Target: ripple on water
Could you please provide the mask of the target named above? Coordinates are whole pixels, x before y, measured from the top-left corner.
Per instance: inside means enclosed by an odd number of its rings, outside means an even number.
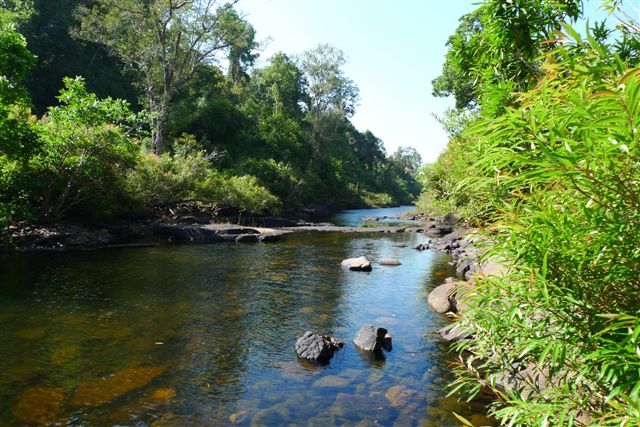
[[[3,276],[0,304],[0,424],[31,424],[64,423],[71,418],[82,425],[149,424],[156,426],[181,425],[278,425],[283,423],[314,425],[419,425],[458,426],[450,411],[470,417],[482,412],[482,406],[470,406],[445,397],[444,385],[450,380],[446,347],[436,343],[434,331],[445,324],[445,320],[431,313],[425,300],[429,290],[453,273],[445,256],[410,249],[421,237],[413,234],[353,234],[291,235],[281,242],[268,245],[233,245],[173,246],[102,252],[39,254],[25,254],[0,260]],[[346,344],[325,367],[299,360],[292,349],[296,338],[310,328],[343,339]],[[358,352],[351,343],[358,329],[367,322],[390,329],[394,346],[393,351],[376,354]],[[396,257],[403,263],[400,269],[377,268],[366,274],[342,270],[340,260],[361,255],[374,259]]]

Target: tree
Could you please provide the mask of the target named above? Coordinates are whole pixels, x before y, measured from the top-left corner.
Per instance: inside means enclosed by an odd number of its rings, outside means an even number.
[[[132,76],[127,73],[120,61],[109,53],[105,47],[93,41],[77,40],[68,32],[79,24],[74,12],[78,6],[89,4],[91,0],[67,0],[61,1],[33,0],[33,13],[28,20],[20,24],[19,29],[26,39],[29,49],[37,58],[37,66],[25,81],[31,95],[34,112],[42,116],[49,107],[57,104],[57,97],[63,86],[63,78],[81,76],[85,78],[87,89],[101,97],[123,98],[133,103],[139,100],[133,86]]]
[[[315,48],[303,53],[300,63],[301,68],[305,74],[308,84],[309,97],[308,102],[308,110],[313,114],[323,113],[332,110],[336,111],[345,117],[353,116],[359,97],[358,88],[352,80],[345,76],[342,68],[346,63],[346,57],[342,51],[327,44],[320,44]]]
[[[543,0],[533,2],[529,0],[487,0],[474,12],[461,18],[459,26],[447,42],[448,49],[442,74],[433,81],[433,92],[435,96],[455,95],[457,108],[473,107],[479,103],[490,115],[494,112],[500,114],[504,106],[512,102],[514,98],[513,92],[525,91],[532,87],[542,75],[540,68],[541,54],[554,48],[557,43],[557,32],[565,21],[577,19],[581,13],[582,0],[565,0],[561,1]]]
[[[88,93],[82,78],[65,78],[65,86],[59,97],[61,105],[50,109],[41,124],[42,151],[30,161],[40,188],[36,193],[39,204],[39,218],[44,221],[57,221],[72,209],[91,203],[98,203],[102,209],[90,210],[100,212],[112,207],[108,205],[119,192],[123,192],[125,171],[133,166],[139,152],[139,145],[136,140],[140,129],[139,117],[131,112],[125,100],[100,99],[94,94]]]
[[[237,0],[219,6],[216,0],[97,0],[91,9],[85,7],[78,10],[81,24],[75,34],[86,40],[95,40],[107,46],[123,62],[134,69],[138,76],[138,84],[144,96],[152,121],[152,140],[156,153],[162,153],[166,146],[166,129],[173,99],[178,91],[185,85],[204,64],[215,62],[221,54],[234,47],[246,47],[248,24],[231,11]]]

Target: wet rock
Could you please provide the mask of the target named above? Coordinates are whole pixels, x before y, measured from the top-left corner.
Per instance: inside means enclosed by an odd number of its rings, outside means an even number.
[[[229,417],[229,421],[234,424],[240,424],[246,422],[249,416],[249,411],[247,410],[241,410],[230,415]]]
[[[383,328],[378,328],[373,325],[369,324],[361,327],[353,341],[356,346],[365,351],[373,351],[381,348],[382,342],[387,334],[387,330]]]
[[[127,368],[102,378],[98,378],[85,381],[79,385],[70,403],[73,406],[93,407],[102,405],[128,393],[133,390],[143,387],[166,370],[164,367],[139,367],[137,368]]]
[[[438,332],[442,338],[444,340],[448,342],[453,342],[464,339],[468,339],[473,338],[469,332],[465,331],[460,327],[458,323],[453,323],[443,328],[441,328]]]
[[[428,249],[428,247],[420,243],[419,243],[411,247],[415,250],[419,250],[421,251],[427,249]]]
[[[327,375],[315,381],[313,384],[314,387],[342,387],[348,385],[350,382],[346,379],[336,375]]]
[[[438,286],[431,291],[428,296],[428,302],[431,307],[438,313],[443,314],[450,311],[455,311],[455,306],[452,302],[452,298],[451,295],[454,291],[456,287],[455,283],[449,282]]]
[[[202,242],[206,243],[213,242],[217,242],[222,240],[219,231],[203,227],[193,226],[172,225],[164,223],[161,221],[157,221],[152,224],[152,230],[155,235],[166,237],[169,242]]]
[[[281,234],[277,234],[265,233],[267,234],[262,234],[258,237],[259,242],[266,243],[276,242],[280,240],[282,235]]]
[[[58,418],[64,397],[64,392],[62,388],[52,388],[36,387],[25,390],[19,397],[16,405],[13,411],[13,416],[22,423],[29,424],[45,425],[53,422]]]
[[[378,262],[380,265],[391,266],[397,266],[401,265],[401,262],[396,258],[386,258],[378,261]]]
[[[43,326],[38,328],[31,328],[19,330],[15,332],[14,336],[17,338],[29,340],[37,340],[41,339],[45,336],[46,330]]]
[[[406,406],[409,402],[417,397],[417,392],[414,390],[408,388],[404,385],[399,384],[391,387],[387,390],[385,394],[385,398],[389,401],[392,407],[397,408],[401,408]]]
[[[332,357],[334,352],[343,347],[343,342],[333,337],[319,335],[311,331],[306,331],[304,335],[297,340],[295,344],[295,350],[298,357],[315,362],[324,363],[329,361]]]
[[[259,241],[259,235],[253,234],[238,234],[235,240],[236,243],[254,243]]]
[[[372,268],[371,264],[366,257],[363,256],[359,257],[346,259],[341,262],[342,267],[347,268],[352,271],[371,271]]]
[[[173,399],[176,395],[176,391],[172,388],[159,388],[154,391],[151,396],[153,400],[163,401],[167,401]]]

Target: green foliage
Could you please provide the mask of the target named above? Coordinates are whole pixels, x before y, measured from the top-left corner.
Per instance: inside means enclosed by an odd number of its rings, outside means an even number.
[[[278,199],[258,183],[254,176],[227,176],[214,169],[203,151],[198,150],[196,141],[192,136],[184,135],[177,142],[178,148],[174,154],[165,153],[160,156],[150,153],[141,156],[136,167],[130,171],[127,181],[130,193],[144,205],[159,208],[169,208],[183,202],[191,202],[225,208],[233,208],[255,213],[266,213],[278,211],[279,203]]]
[[[24,79],[33,68],[35,64],[35,57],[27,50],[25,38],[18,33],[13,22],[15,15],[4,8],[0,10],[0,235],[2,235],[6,226],[16,217],[23,217],[28,216],[28,205],[25,193],[25,168],[29,158],[37,149],[38,142],[36,133],[33,129],[28,105],[29,98],[24,86]]]
[[[526,90],[532,87],[542,74],[539,57],[541,53],[552,49],[555,44],[556,32],[566,20],[572,21],[580,17],[582,1],[578,0],[561,1],[547,0],[540,1],[520,0],[486,0],[476,11],[461,18],[459,26],[447,42],[449,49],[446,56],[442,74],[432,81],[434,96],[443,96],[454,95],[457,108],[474,108],[477,104],[482,107],[486,115],[502,114],[502,108],[514,101],[513,92]]]
[[[40,135],[43,149],[30,159],[30,170],[38,179],[33,194],[38,207],[38,216],[45,221],[56,221],[72,209],[98,211],[105,208],[122,194],[126,170],[133,165],[140,147],[135,138],[140,130],[140,117],[131,112],[126,102],[109,98],[101,100],[94,94],[88,93],[83,80],[66,78],[59,98],[61,106],[51,108],[40,124]]]
[[[546,72],[535,88],[520,95],[515,106],[499,117],[481,119],[462,134],[480,155],[474,165],[475,176],[462,180],[462,185],[481,187],[495,216],[491,237],[495,244],[489,254],[510,261],[511,273],[504,277],[481,280],[470,308],[460,320],[463,328],[475,334],[478,339],[457,344],[459,352],[471,355],[460,368],[455,390],[474,396],[484,386],[495,389],[499,399],[494,408],[496,416],[506,425],[520,426],[609,425],[640,425],[638,342],[640,331],[638,304],[640,252],[637,229],[640,224],[638,130],[640,123],[640,69],[627,69],[620,57],[589,34],[584,40],[569,26],[564,31],[572,37],[563,46],[549,52],[541,68]],[[506,387],[497,380],[502,373],[511,371],[514,363],[539,373],[547,385],[537,388],[514,380]]]
[[[26,83],[31,95],[34,112],[40,115],[45,113],[49,107],[57,104],[57,95],[63,87],[63,77],[84,76],[88,90],[101,98],[108,97],[125,99],[135,105],[139,96],[134,89],[131,77],[124,69],[123,64],[110,54],[105,47],[93,41],[83,41],[72,38],[69,31],[78,25],[75,13],[77,7],[88,4],[89,0],[68,0],[64,1],[32,0],[33,13],[18,27],[27,40],[29,49],[37,58],[37,66],[28,77]]]

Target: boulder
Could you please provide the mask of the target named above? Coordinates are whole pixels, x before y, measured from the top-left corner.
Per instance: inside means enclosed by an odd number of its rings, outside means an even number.
[[[431,307],[438,313],[443,314],[450,311],[455,311],[455,306],[452,302],[452,294],[456,288],[455,282],[448,282],[438,286],[431,291],[428,296],[428,302]]]
[[[456,312],[461,313],[467,310],[469,306],[468,302],[468,298],[473,297],[473,290],[474,286],[467,282],[459,282],[456,287],[454,297],[454,304]]]
[[[298,357],[311,361],[321,363],[328,362],[332,357],[334,352],[343,347],[343,342],[333,337],[319,335],[311,331],[306,331],[302,337],[298,338],[295,344],[295,350]]]
[[[453,342],[464,339],[471,339],[471,334],[463,330],[460,327],[458,323],[453,323],[437,331],[443,340],[449,342]]]
[[[454,214],[452,213],[448,213],[450,214],[446,214],[443,218],[443,221],[444,223],[449,225],[453,225],[457,224],[460,220],[460,218]]]
[[[444,225],[440,225],[432,228],[430,228],[426,231],[426,235],[427,234],[434,237],[440,237],[444,236],[453,232],[453,228],[449,226]]]
[[[371,271],[372,269],[371,263],[367,259],[366,257],[362,256],[361,257],[353,258],[346,259],[341,262],[342,267],[347,268],[352,271]]]
[[[373,325],[369,324],[361,327],[353,341],[356,346],[365,351],[373,351],[377,350],[385,345],[385,339],[387,336],[387,330],[383,328],[378,328]],[[388,339],[390,345],[391,336]]]
[[[415,245],[414,244],[413,249],[422,251],[423,250],[427,249],[429,247],[425,247],[425,245],[419,243]]]
[[[259,235],[255,234],[238,234],[235,240],[236,243],[254,243],[259,241]]]
[[[387,259],[382,259],[377,262],[381,265],[392,266],[397,266],[401,265],[401,262],[396,258],[385,258]]]

